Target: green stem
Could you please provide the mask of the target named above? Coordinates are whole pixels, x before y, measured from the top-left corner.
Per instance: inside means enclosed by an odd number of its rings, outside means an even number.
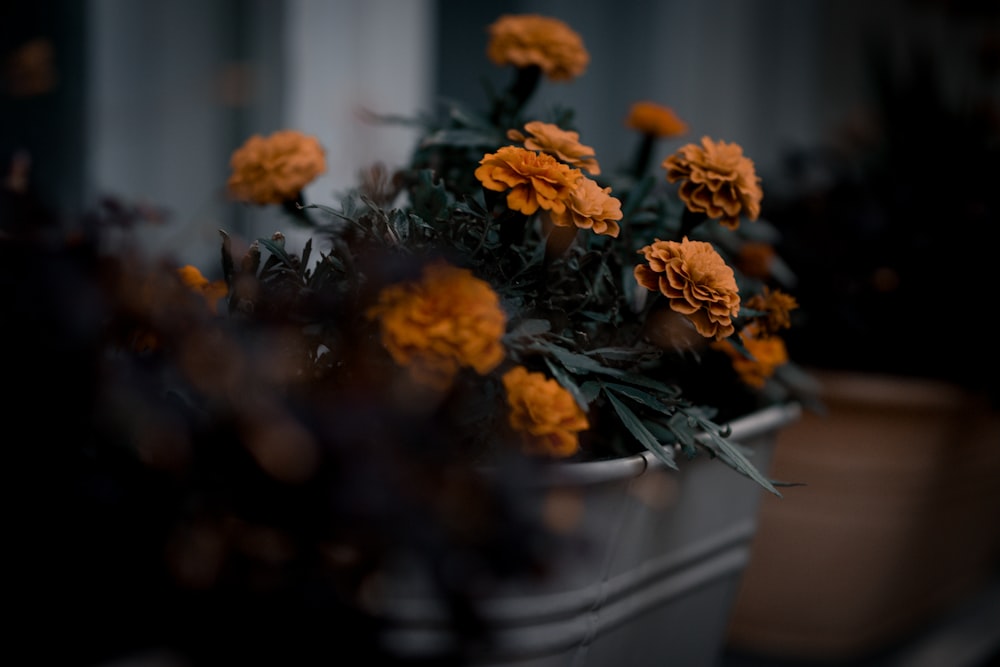
[[[528,218],[529,217],[517,211],[509,210],[497,218],[499,225],[499,237],[502,245],[505,249],[517,243],[521,243],[524,238]]]
[[[496,126],[502,129],[508,129],[516,124],[515,119],[535,92],[541,79],[542,72],[540,67],[532,66],[517,68],[514,80],[501,96],[496,100],[491,116],[491,122]]]
[[[298,223],[310,227],[315,224],[305,209],[305,205],[304,193],[300,191],[294,198],[284,200],[281,205],[284,212],[288,214]]]
[[[641,179],[649,169],[652,157],[652,153],[657,137],[650,133],[644,133],[635,154],[631,171],[633,177],[637,180]]]
[[[693,230],[709,218],[704,213],[698,212],[693,212],[686,207],[681,218],[681,223],[680,230],[678,235],[680,240],[690,235]]]

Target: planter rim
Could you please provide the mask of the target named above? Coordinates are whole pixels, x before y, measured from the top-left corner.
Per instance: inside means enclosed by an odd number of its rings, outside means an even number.
[[[546,484],[586,485],[613,482],[640,476],[648,470],[665,467],[664,463],[651,452],[645,451],[632,455],[613,459],[578,462],[559,462],[544,465],[527,481],[531,483]],[[800,417],[803,408],[796,401],[763,408],[727,423],[731,429],[731,439],[736,442],[752,439],[762,434],[776,430]],[[487,468],[487,475],[495,472],[496,468]]]

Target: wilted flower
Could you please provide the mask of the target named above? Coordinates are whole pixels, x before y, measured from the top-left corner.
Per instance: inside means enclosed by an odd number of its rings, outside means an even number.
[[[589,55],[580,36],[565,23],[557,19],[534,14],[503,15],[489,27],[488,58],[497,65],[511,65],[521,68],[536,66],[550,79],[556,81],[571,80],[584,72],[589,62]]]
[[[688,131],[688,127],[674,112],[671,108],[649,101],[642,101],[633,103],[625,120],[626,127],[657,137],[672,137],[682,135]]]
[[[701,139],[701,146],[693,143],[683,146],[674,154],[665,159],[661,166],[667,170],[667,179],[671,182],[681,181],[678,194],[690,211],[704,214],[731,229],[738,229],[741,214],[754,221],[759,215],[762,196],[760,181],[755,172],[754,163],[743,155],[742,147],[734,143],[716,142],[706,136]]]
[[[326,170],[325,155],[323,149],[315,138],[293,130],[283,130],[266,137],[254,135],[232,154],[230,163],[232,172],[227,184],[230,194],[236,199],[260,205],[281,204],[296,200],[303,188]]]
[[[643,247],[639,252],[645,256],[647,263],[635,266],[634,274],[638,283],[649,290],[658,291],[667,298],[673,310],[689,317],[699,333],[707,338],[722,339],[734,333],[733,318],[739,314],[740,298],[734,273],[711,243],[688,240],[686,236],[681,242],[655,240],[653,244]]]
[[[579,170],[572,168],[549,155],[514,146],[501,147],[496,153],[484,155],[474,175],[486,189],[501,192],[509,190],[506,201],[509,207],[526,215],[534,214],[539,208],[561,214],[565,209],[567,199],[583,175]]]
[[[377,304],[367,310],[368,318],[379,321],[382,342],[397,364],[408,367],[414,380],[420,384],[439,389],[446,388],[461,367],[470,367],[480,374],[486,374],[498,366],[506,355],[500,340],[505,332],[507,318],[499,303],[499,299],[488,283],[477,278],[468,270],[441,263],[426,266],[420,281],[390,285],[381,291]]]
[[[589,425],[585,414],[569,392],[555,381],[541,373],[529,372],[524,366],[516,366],[504,374],[502,379],[510,408],[509,419],[510,425],[523,436],[525,451],[531,454],[558,457],[569,457],[579,450],[578,433],[587,429]]]
[[[508,138],[521,143],[528,149],[547,153],[572,166],[583,170],[595,176],[600,174],[599,164],[594,156],[594,148],[579,143],[579,132],[563,130],[556,125],[539,121],[532,121],[524,125],[527,136],[516,129],[510,129],[507,134]]]
[[[562,213],[553,211],[549,217],[555,225],[563,227],[574,227],[584,229],[591,229],[597,234],[604,234],[616,238],[620,230],[618,222],[622,218],[621,201],[610,195],[611,187],[602,188],[598,183],[584,176],[576,188],[570,193],[566,201],[567,206]]]

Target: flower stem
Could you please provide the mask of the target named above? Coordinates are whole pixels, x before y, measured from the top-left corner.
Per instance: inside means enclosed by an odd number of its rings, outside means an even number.
[[[687,208],[685,208],[681,218],[681,224],[678,236],[682,239],[690,235],[691,232],[709,218],[703,212],[694,212]]]
[[[540,67],[533,65],[531,66],[517,68],[514,80],[501,96],[496,101],[491,116],[491,121],[495,126],[506,129],[515,125],[515,119],[535,92],[540,81],[542,72]]]
[[[648,133],[644,133],[636,152],[631,171],[633,177],[637,180],[642,178],[649,168],[652,156],[652,151],[657,138],[654,134]]]
[[[304,193],[300,191],[294,198],[284,200],[281,205],[284,212],[288,214],[297,222],[306,226],[314,226],[313,221],[305,210],[305,205]]]

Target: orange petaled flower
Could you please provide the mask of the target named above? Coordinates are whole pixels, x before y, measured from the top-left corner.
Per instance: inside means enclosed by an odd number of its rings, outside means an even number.
[[[736,143],[715,142],[706,136],[701,139],[701,146],[693,143],[683,146],[674,154],[665,159],[661,166],[667,170],[667,179],[671,182],[681,181],[678,194],[691,212],[702,213],[731,229],[738,229],[741,214],[754,221],[759,215],[762,196],[760,181],[755,172],[754,163],[744,155],[741,147]]]
[[[764,279],[771,274],[772,265],[777,255],[775,248],[769,243],[763,242],[747,242],[741,245],[735,262],[737,267],[748,276],[759,279]]]
[[[784,342],[779,336],[767,335],[752,324],[740,331],[740,338],[751,358],[746,356],[729,341],[717,341],[712,343],[713,347],[726,353],[730,358],[734,368],[744,383],[756,388],[762,388],[768,378],[772,377],[778,367],[788,362],[788,353]]]
[[[419,282],[390,285],[381,291],[377,303],[367,311],[367,317],[379,321],[382,343],[397,363],[408,368],[413,379],[420,384],[445,390],[461,367],[470,367],[480,374],[488,373],[498,366],[506,355],[501,340],[506,328],[506,315],[500,306],[499,298],[488,283],[475,277],[471,271],[442,263],[426,266]]]
[[[529,454],[556,457],[569,457],[579,450],[578,433],[587,429],[589,425],[585,414],[572,395],[553,379],[547,378],[543,373],[529,372],[524,366],[517,366],[503,374],[502,378],[510,408],[509,421],[511,427],[522,434],[525,452]]]
[[[255,134],[233,153],[230,162],[232,172],[227,184],[230,194],[236,199],[260,205],[279,204],[294,200],[303,188],[326,170],[325,155],[323,149],[315,138],[293,130],[283,130],[266,137]]]
[[[735,328],[731,319],[739,314],[740,299],[734,273],[710,242],[690,241],[686,237],[680,242],[657,240],[637,251],[645,256],[647,263],[635,266],[634,275],[639,284],[648,289],[662,293],[668,300],[671,309],[688,317],[702,336],[719,340],[731,335]]]
[[[576,187],[568,196],[566,209],[561,213],[552,212],[549,217],[555,225],[562,227],[576,227],[582,229],[591,229],[597,234],[617,237],[620,231],[620,227],[617,221],[623,217],[620,200],[610,195],[611,187],[601,188],[599,184],[584,176]]]
[[[202,275],[198,269],[191,265],[186,265],[176,270],[183,284],[202,296],[213,313],[218,313],[218,301],[227,294],[228,290],[226,283],[222,280],[210,281]]]
[[[508,190],[507,205],[512,209],[528,215],[535,213],[539,208],[559,213],[565,210],[567,199],[583,175],[581,171],[572,168],[549,155],[514,146],[501,147],[496,153],[484,155],[474,174],[486,189],[502,192]]]
[[[579,143],[579,132],[563,130],[556,125],[539,121],[531,121],[524,126],[528,136],[516,129],[510,129],[507,134],[508,138],[521,143],[528,149],[547,153],[574,167],[582,169],[595,176],[600,174],[600,169],[595,157],[593,148]]]
[[[581,37],[565,23],[557,19],[534,14],[504,15],[488,27],[489,37],[486,56],[497,65],[513,65],[520,68],[537,65],[547,77],[554,81],[568,81],[582,74],[589,63],[590,56],[583,44]]]
[[[678,117],[671,108],[650,101],[641,101],[633,104],[629,112],[625,122],[626,127],[636,130],[644,134],[648,134],[658,137],[672,137],[685,134],[688,130],[688,125]]]
[[[758,320],[766,334],[772,334],[791,327],[790,312],[798,307],[797,301],[793,296],[779,290],[771,290],[765,286],[762,293],[754,296],[747,300],[746,304],[747,308],[760,311],[766,314]]]

